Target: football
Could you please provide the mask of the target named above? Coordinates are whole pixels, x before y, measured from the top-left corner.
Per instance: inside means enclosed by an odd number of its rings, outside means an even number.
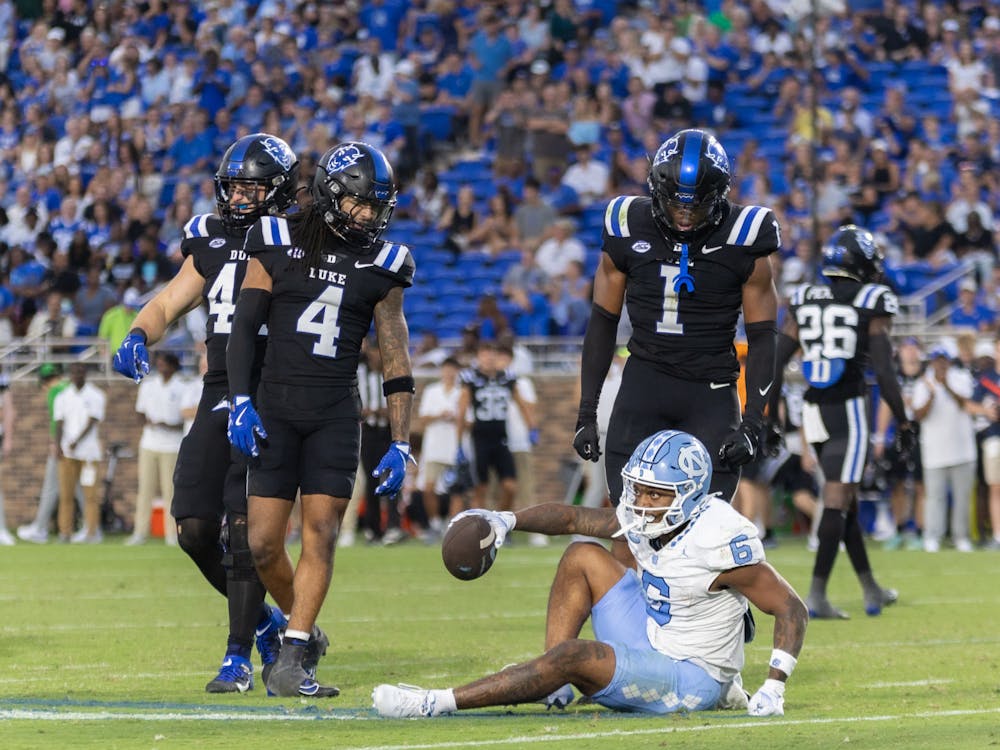
[[[447,530],[443,538],[441,548],[443,562],[448,571],[457,578],[463,580],[473,580],[485,574],[493,564],[497,551],[494,545],[495,533],[487,520],[479,516],[466,516],[453,523]]]

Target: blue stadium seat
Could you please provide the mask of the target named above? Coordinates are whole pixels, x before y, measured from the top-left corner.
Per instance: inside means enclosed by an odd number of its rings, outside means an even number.
[[[453,124],[456,109],[451,106],[431,106],[421,109],[419,120],[419,127],[422,134],[438,142],[451,140],[454,131]]]

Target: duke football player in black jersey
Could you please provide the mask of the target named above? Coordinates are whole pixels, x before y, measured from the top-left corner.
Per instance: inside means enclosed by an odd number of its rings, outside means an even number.
[[[176,466],[171,512],[178,524],[178,543],[192,559],[212,586],[229,599],[230,632],[227,652],[218,676],[206,685],[207,692],[245,692],[253,687],[253,670],[249,659],[255,635],[263,664],[275,661],[285,620],[281,611],[264,604],[265,592],[253,566],[247,536],[245,464],[232,461],[226,434],[228,407],[225,353],[235,306],[235,296],[247,267],[243,246],[246,230],[260,217],[285,211],[295,200],[299,173],[297,157],[282,139],[264,132],[241,137],[226,152],[215,175],[217,214],[196,215],[185,225],[181,248],[185,260],[178,274],[138,313],[133,328],[114,356],[114,369],[138,382],[149,371],[147,345],[158,342],[169,325],[205,300],[208,308],[206,339],[208,365],[201,398],[192,428],[182,442]],[[253,380],[258,378],[265,339],[257,336]],[[228,541],[220,544],[220,530],[225,516]]]
[[[914,449],[916,431],[907,417],[901,390],[895,376],[890,338],[891,317],[898,311],[898,300],[890,288],[882,284],[883,257],[870,232],[853,225],[841,226],[824,246],[822,273],[830,283],[800,286],[790,298],[790,313],[780,338],[776,389],[779,393],[783,368],[794,353],[802,349],[802,370],[809,387],[804,396],[802,426],[804,438],[813,445],[825,475],[822,514],[818,530],[819,542],[807,604],[812,618],[844,619],[848,614],[830,604],[825,591],[842,540],[863,589],[866,614],[878,615],[883,607],[898,600],[898,592],[878,586],[873,576],[857,514],[857,496],[869,446],[869,418],[865,372],[870,358],[876,374],[881,396],[900,425],[899,436],[904,452]]]
[[[359,459],[360,425],[357,379],[360,348],[373,320],[383,361],[383,391],[387,399],[393,443],[372,474],[380,481],[376,492],[393,496],[401,489],[411,457],[408,440],[414,385],[408,352],[408,330],[402,308],[403,288],[411,285],[415,266],[408,247],[379,240],[387,227],[396,202],[396,186],[392,169],[382,152],[365,143],[349,142],[334,146],[321,157],[310,188],[312,203],[287,218],[264,217],[248,231],[245,248],[250,260],[236,308],[226,357],[232,406],[229,424],[230,442],[255,460],[248,477],[250,544],[259,575],[278,604],[291,613],[278,660],[264,675],[269,691],[280,696],[335,696],[339,690],[318,684],[301,663],[309,635],[328,590],[340,522],[352,492]],[[298,492],[302,510],[302,555],[294,572],[283,542],[288,519]],[[254,338],[264,322],[268,328],[268,342],[258,395],[259,415],[250,399]]]
[[[713,491],[731,500],[743,465],[756,455],[763,424],[763,409],[773,380],[776,332],[777,297],[768,256],[780,247],[779,224],[770,208],[732,204],[727,199],[731,177],[728,158],[721,144],[705,130],[687,129],[663,142],[652,161],[648,178],[650,197],[621,196],[612,200],[606,210],[601,259],[595,276],[592,313],[583,343],[580,404],[574,447],[583,459],[596,461],[600,454],[596,414],[601,388],[615,349],[618,320],[625,302],[633,329],[628,345],[630,353],[610,420],[606,461],[607,480],[613,503],[618,503],[622,488],[621,471],[638,442],[662,428],[687,431],[699,438],[713,455]],[[749,345],[746,372],[748,398],[742,420],[736,384],[739,370],[734,343],[737,321],[742,309]]]

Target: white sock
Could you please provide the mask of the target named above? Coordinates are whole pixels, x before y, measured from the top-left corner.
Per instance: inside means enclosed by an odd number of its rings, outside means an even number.
[[[308,641],[310,638],[310,633],[304,631],[300,631],[288,629],[286,629],[283,640],[293,639],[298,639],[304,641]]]
[[[434,715],[456,712],[457,708],[453,689],[439,689],[430,691],[435,695]]]

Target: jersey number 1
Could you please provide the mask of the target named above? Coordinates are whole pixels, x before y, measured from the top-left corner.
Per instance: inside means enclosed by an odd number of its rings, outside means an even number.
[[[663,313],[661,319],[657,322],[656,333],[681,335],[684,333],[683,324],[679,323],[678,316],[679,298],[675,290],[675,284],[679,271],[679,267],[665,264],[661,266],[661,275],[664,279],[664,295],[662,309]]]
[[[296,330],[300,332],[319,336],[319,340],[313,344],[312,353],[319,356],[335,357],[337,353],[336,342],[341,331],[338,323],[339,311],[344,291],[342,287],[328,286],[319,297],[308,306],[298,318]]]

